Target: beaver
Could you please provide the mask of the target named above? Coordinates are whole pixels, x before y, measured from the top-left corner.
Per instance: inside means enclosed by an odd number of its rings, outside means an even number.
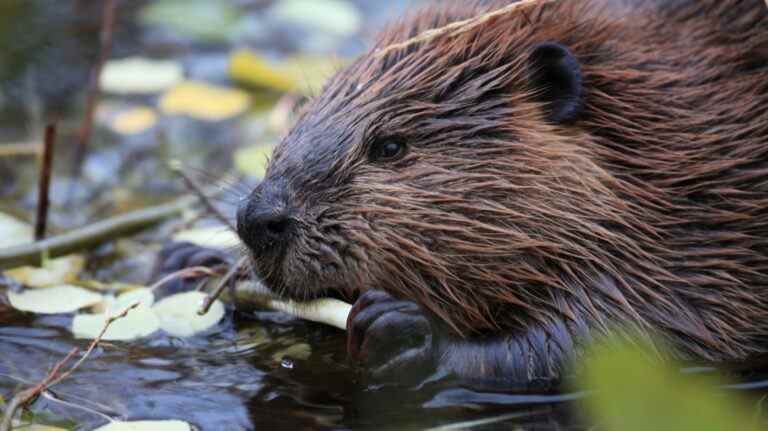
[[[374,376],[402,376],[413,370],[447,370],[461,377],[517,381],[558,381],[566,361],[594,337],[627,327],[671,345],[677,358],[717,362],[743,359],[768,352],[768,14],[764,0],[539,1],[452,31],[408,41],[426,31],[476,17],[509,5],[511,1],[459,2],[428,7],[390,25],[377,38],[372,49],[335,74],[298,115],[294,127],[275,148],[262,182],[244,199],[237,213],[237,231],[251,253],[256,274],[275,293],[298,301],[333,294],[357,298],[348,322],[348,352]]]

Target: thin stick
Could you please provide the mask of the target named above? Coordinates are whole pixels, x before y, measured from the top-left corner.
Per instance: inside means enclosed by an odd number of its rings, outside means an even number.
[[[74,177],[79,177],[81,165],[87,151],[88,141],[90,137],[93,124],[96,103],[99,95],[99,80],[101,73],[103,67],[109,57],[112,44],[114,23],[116,4],[116,0],[105,0],[102,15],[102,21],[100,35],[100,52],[99,57],[90,74],[84,116],[77,135],[77,146],[75,151],[74,166]]]
[[[244,256],[237,261],[234,265],[232,265],[225,275],[221,279],[218,284],[213,290],[205,299],[197,313],[199,315],[205,315],[209,310],[214,301],[219,297],[232,278],[239,272],[241,268],[245,266],[247,262],[247,256]]]
[[[189,209],[197,199],[192,196],[187,196],[173,202],[120,215],[80,228],[58,236],[50,237],[44,240],[24,245],[0,249],[0,270],[25,265],[42,265],[42,254],[46,253],[52,258],[62,256],[89,247],[113,240],[119,237],[129,235]]]
[[[124,310],[119,314],[108,318],[98,335],[90,344],[84,355],[68,370],[50,382],[49,387],[55,385],[68,377],[78,368],[82,365],[101,340],[111,324],[117,320],[124,318],[130,311],[136,308],[140,305],[140,302],[135,302]]]
[[[211,201],[204,191],[201,185],[184,171],[181,162],[177,160],[172,160],[169,164],[170,169],[181,177],[189,190],[197,196],[209,212],[232,231],[236,231],[235,227],[219,210]]]
[[[520,1],[490,12],[465,20],[453,22],[445,26],[424,31],[416,36],[408,39],[404,42],[392,44],[380,49],[376,50],[375,57],[381,57],[395,50],[405,48],[413,44],[429,41],[439,36],[444,35],[455,36],[461,34],[481,25],[496,17],[524,8],[537,4],[543,4],[555,1],[556,0],[520,0]]]
[[[56,138],[56,123],[51,123],[46,126],[45,131],[43,154],[38,185],[38,199],[36,215],[35,234],[35,240],[38,241],[44,239],[46,230],[48,214],[49,202],[50,179],[52,170],[53,150]]]
[[[101,331],[98,335],[90,344],[84,355],[71,367],[65,372],[59,375],[61,368],[75,356],[79,352],[79,348],[75,347],[60,361],[56,364],[48,375],[39,383],[33,387],[16,394],[10,402],[5,410],[0,426],[0,431],[10,431],[12,426],[12,422],[17,410],[23,407],[38,395],[50,387],[59,383],[68,377],[77,369],[81,366],[101,340],[103,336],[113,322],[126,316],[128,312],[136,308],[140,302],[136,302],[119,314],[108,319],[105,323]]]
[[[347,329],[346,325],[352,305],[343,301],[331,298],[324,298],[301,302],[280,299],[260,283],[251,281],[237,284],[235,300],[239,309],[264,308],[284,312],[302,319],[330,325],[343,330]]]
[[[31,156],[36,156],[42,154],[43,147],[40,143],[34,142],[16,142],[12,143],[4,143],[0,144],[0,157]]]
[[[151,290],[155,290],[169,282],[178,278],[194,278],[204,276],[210,277],[219,275],[215,271],[209,268],[201,266],[194,266],[192,267],[184,268],[166,275],[148,288]]]

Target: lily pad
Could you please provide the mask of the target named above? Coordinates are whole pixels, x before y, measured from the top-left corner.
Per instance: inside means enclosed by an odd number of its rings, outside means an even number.
[[[104,92],[119,94],[152,94],[164,91],[183,80],[183,68],[177,61],[167,60],[155,60],[137,57],[131,57],[123,59],[110,61],[106,63],[100,77],[100,87]]]
[[[268,158],[271,154],[274,146],[270,144],[262,144],[244,147],[239,149],[234,153],[233,162],[236,169],[242,173],[252,176],[256,178],[261,178],[265,175]]]
[[[217,324],[224,317],[224,305],[216,299],[206,315],[199,316],[197,312],[207,295],[201,292],[193,291],[169,296],[154,304],[153,309],[160,320],[160,328],[172,335],[180,337],[187,337],[206,330]]]
[[[221,121],[242,114],[247,110],[250,104],[249,95],[244,91],[217,86],[198,81],[185,81],[174,87],[164,94],[160,100],[160,108],[164,113],[172,115],[187,115],[194,118],[210,121]]]
[[[228,228],[220,226],[211,227],[192,229],[182,231],[173,236],[173,240],[179,242],[189,242],[201,246],[222,249],[232,248],[239,246],[241,242],[237,234]]]
[[[9,215],[0,212],[0,248],[11,247],[28,243],[33,241],[33,231],[31,225],[23,222]]]
[[[18,310],[44,314],[68,313],[100,303],[103,299],[102,295],[90,291],[79,287],[68,285],[63,285],[42,289],[27,289],[19,293],[12,291],[8,291],[8,298],[11,305]]]
[[[156,421],[114,421],[96,429],[93,431],[191,431],[191,426],[185,422],[177,420],[160,420]]]
[[[79,255],[71,255],[49,260],[43,267],[25,266],[5,271],[4,274],[25,285],[31,287],[46,287],[64,284],[70,284],[76,281],[78,275],[84,267],[85,259]]]

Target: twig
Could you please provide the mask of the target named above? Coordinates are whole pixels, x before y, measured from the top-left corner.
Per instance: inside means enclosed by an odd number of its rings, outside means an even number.
[[[99,80],[101,73],[103,67],[109,57],[112,43],[114,23],[116,4],[116,0],[105,0],[102,15],[102,21],[100,35],[100,52],[99,57],[90,74],[84,116],[77,135],[77,146],[75,150],[73,170],[73,178],[79,177],[81,166],[87,150],[88,141],[90,137],[94,118],[95,108],[99,93]]]
[[[46,230],[48,214],[49,202],[50,179],[52,169],[53,153],[56,137],[56,123],[51,123],[46,126],[45,131],[43,154],[38,185],[38,200],[36,212],[35,239],[37,241],[44,239]]]
[[[23,265],[41,265],[43,253],[47,253],[50,258],[61,256],[123,236],[134,233],[184,211],[189,208],[197,199],[192,196],[187,196],[170,203],[148,208],[117,216],[77,229],[61,235],[48,238],[42,241],[36,242],[30,244],[0,249],[0,269],[7,269]]]
[[[13,417],[15,416],[16,411],[24,406],[46,388],[62,367],[78,353],[79,348],[74,347],[62,360],[58,362],[44,379],[39,383],[31,388],[22,391],[16,394],[7,405],[0,426],[0,431],[10,431],[12,426]]]
[[[172,160],[169,164],[170,169],[181,177],[190,191],[197,195],[200,200],[209,212],[231,230],[236,231],[234,226],[219,210],[211,201],[203,189],[201,185],[184,171],[181,162],[177,160]]]
[[[0,431],[10,431],[12,426],[12,422],[17,410],[23,407],[38,395],[48,388],[57,384],[68,377],[81,366],[101,340],[101,339],[113,322],[126,316],[128,312],[136,308],[140,302],[136,302],[117,315],[109,318],[105,323],[101,331],[98,335],[90,344],[84,355],[71,367],[66,371],[59,375],[61,368],[75,356],[79,352],[79,348],[75,347],[60,361],[56,364],[48,375],[39,383],[33,387],[16,394],[10,402],[5,410],[0,426]]]
[[[413,44],[429,41],[439,36],[444,35],[455,36],[466,32],[485,23],[494,18],[511,12],[537,4],[543,4],[555,1],[556,0],[520,0],[520,1],[475,17],[460,21],[453,22],[445,26],[433,29],[427,30],[417,35],[402,42],[389,45],[383,48],[376,50],[375,57],[381,57],[395,50],[405,48]]]
[[[180,278],[194,278],[204,276],[210,277],[219,275],[213,270],[207,267],[199,266],[194,266],[192,267],[184,268],[166,275],[149,287],[150,290],[154,290],[175,279]]]
[[[209,310],[214,301],[218,298],[231,280],[240,270],[246,264],[248,257],[244,256],[237,261],[234,265],[232,265],[225,275],[221,279],[218,284],[213,290],[205,299],[197,313],[199,315],[205,315]]]
[[[277,298],[273,293],[257,282],[238,283],[236,301],[241,305],[252,306],[258,308],[265,308],[285,312],[299,318],[329,325],[340,329],[345,330],[348,316],[352,306],[346,302],[331,298],[324,298],[303,302],[288,301]]]
[[[39,143],[35,142],[16,142],[12,143],[6,143],[0,144],[0,157],[29,156],[36,156],[42,153],[43,146]]]

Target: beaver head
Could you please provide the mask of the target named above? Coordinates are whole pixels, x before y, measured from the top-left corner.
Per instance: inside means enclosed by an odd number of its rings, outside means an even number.
[[[662,80],[644,47],[649,35],[628,38],[624,22],[609,19],[594,2],[557,2],[494,18],[470,29],[391,50],[384,49],[431,28],[482,14],[488,7],[463,5],[424,12],[390,27],[377,41],[374,49],[335,75],[318,96],[304,107],[294,127],[274,150],[263,180],[246,199],[238,214],[238,232],[252,253],[257,273],[274,292],[299,300],[341,291],[345,295],[374,288],[414,301],[461,333],[509,330],[552,318],[589,319],[590,326],[599,326],[611,316],[628,316],[641,324],[652,319],[713,344],[719,337],[685,301],[683,293],[657,293],[688,282],[671,268],[693,260],[673,254],[685,239],[679,233],[681,214],[692,209],[662,188],[672,174],[663,170],[684,166],[692,151],[670,147],[680,129],[659,124],[662,117],[688,115],[680,106],[699,96],[691,93],[672,101],[668,89],[685,76],[675,75]],[[707,281],[728,280],[729,274],[712,273]],[[650,145],[659,150],[639,153]],[[640,305],[653,304],[652,312]],[[691,69],[692,74],[711,72]]]

